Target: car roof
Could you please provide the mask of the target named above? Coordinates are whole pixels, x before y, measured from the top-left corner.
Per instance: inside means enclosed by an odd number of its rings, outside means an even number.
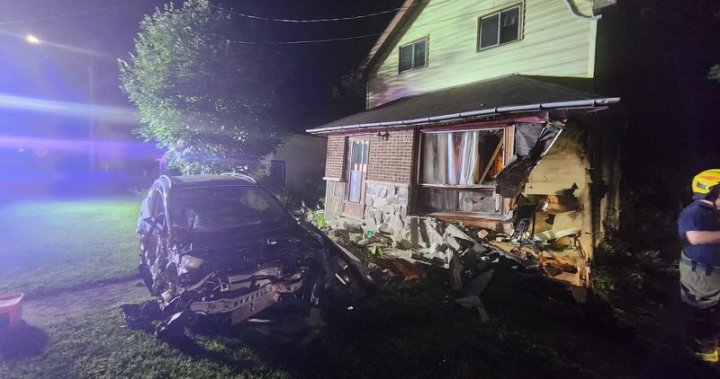
[[[230,174],[212,175],[195,175],[173,176],[167,176],[163,175],[159,180],[164,187],[175,190],[180,189],[200,188],[209,187],[234,185],[249,186],[258,186],[257,182],[249,176],[241,174],[229,173]]]

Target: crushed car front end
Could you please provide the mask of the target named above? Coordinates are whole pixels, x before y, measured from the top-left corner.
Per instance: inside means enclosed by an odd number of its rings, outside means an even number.
[[[364,279],[354,271],[348,257],[342,256],[337,248],[329,245],[320,232],[309,225],[297,222],[271,194],[253,182],[244,182],[217,176],[206,176],[205,182],[201,178],[167,177],[159,179],[143,203],[138,224],[138,234],[141,244],[141,258],[140,271],[151,293],[157,297],[160,307],[168,317],[166,325],[198,315],[227,315],[231,323],[241,322],[279,302],[311,305],[319,303],[319,298],[338,276],[344,286]]]
[[[233,240],[231,245],[196,248],[193,243],[176,243],[169,251],[168,267],[173,271],[166,272],[155,291],[160,298],[163,305],[172,312],[187,310],[204,315],[230,314],[233,323],[244,320],[282,300],[313,303],[313,291],[302,291],[307,285],[312,287],[317,269],[316,259],[323,254],[321,245],[297,229],[293,234],[284,237],[264,238],[239,245]]]

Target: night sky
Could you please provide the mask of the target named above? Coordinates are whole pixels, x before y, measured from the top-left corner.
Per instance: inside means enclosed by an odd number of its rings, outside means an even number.
[[[154,0],[5,0],[0,7],[0,95],[21,97],[22,106],[32,105],[36,99],[83,104],[90,104],[88,85],[90,56],[47,45],[31,45],[23,39],[29,33],[45,41],[92,51],[94,90],[92,103],[122,107],[129,112],[134,110],[119,86],[117,58],[126,58],[133,50],[140,20],[168,1]],[[54,113],[17,110],[11,100],[11,107],[0,107],[0,183],[5,188],[17,188],[20,184],[33,191],[41,181],[67,192],[82,191],[91,167],[106,175],[144,175],[157,169],[157,161],[163,154],[151,143],[145,143],[133,133],[137,124],[100,118],[93,128],[89,118],[60,116]],[[283,104],[281,121],[288,130],[300,132],[346,114],[362,110],[363,101],[347,102],[331,98],[332,91],[342,75],[358,67],[378,37],[369,37],[347,41],[298,45],[273,45],[283,63],[285,80],[278,101]],[[278,0],[214,1],[237,12],[271,18],[308,19],[349,17],[399,8],[403,0],[379,1],[315,0],[300,1]],[[237,20],[242,40],[257,42],[341,38],[382,32],[394,13],[357,20],[327,23],[293,24],[256,20],[238,16]],[[94,130],[93,145],[98,156],[95,165],[89,152],[90,130]]]
[[[86,0],[6,0],[0,16],[0,30],[22,36],[31,33],[42,39],[67,45],[95,50],[102,55],[94,60],[96,67],[96,103],[128,106],[126,97],[118,88],[118,72],[115,58],[126,58],[133,49],[133,41],[138,31],[138,24],[144,16],[168,1],[146,0],[118,0],[108,1]],[[378,37],[369,37],[356,40],[314,44],[277,46],[291,73],[283,95],[290,103],[297,102],[291,111],[297,124],[295,130],[303,130],[337,116],[329,109],[331,89],[341,75],[358,66]],[[84,59],[81,55],[41,46],[32,46],[16,36],[6,34],[1,36],[0,50],[5,68],[0,80],[0,91],[68,101],[83,101],[87,96],[87,71],[78,61]],[[226,1],[221,3],[237,12],[275,18],[310,19],[353,16],[398,8],[402,0],[384,1],[313,0],[307,1],[254,0],[250,1]],[[393,13],[352,21],[306,24],[293,24],[254,20],[238,16],[238,22],[251,26],[256,31],[244,37],[249,41],[285,41],[345,37],[382,32],[394,14]]]

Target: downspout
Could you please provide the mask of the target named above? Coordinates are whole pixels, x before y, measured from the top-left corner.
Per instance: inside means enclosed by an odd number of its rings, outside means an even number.
[[[592,20],[590,21],[598,20],[603,16],[601,15],[588,16],[581,13],[579,11],[575,5],[572,1],[573,0],[564,0],[565,4],[568,9],[575,17],[580,18],[586,20]]]

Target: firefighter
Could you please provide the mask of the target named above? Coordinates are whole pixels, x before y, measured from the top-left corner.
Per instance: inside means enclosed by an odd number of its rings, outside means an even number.
[[[720,341],[720,196],[720,169],[710,169],[700,173],[693,178],[692,185],[694,202],[687,206],[681,213],[678,220],[678,230],[684,245],[679,264],[681,295],[684,309],[688,341],[695,355],[703,361],[717,363],[719,359],[718,345]]]

